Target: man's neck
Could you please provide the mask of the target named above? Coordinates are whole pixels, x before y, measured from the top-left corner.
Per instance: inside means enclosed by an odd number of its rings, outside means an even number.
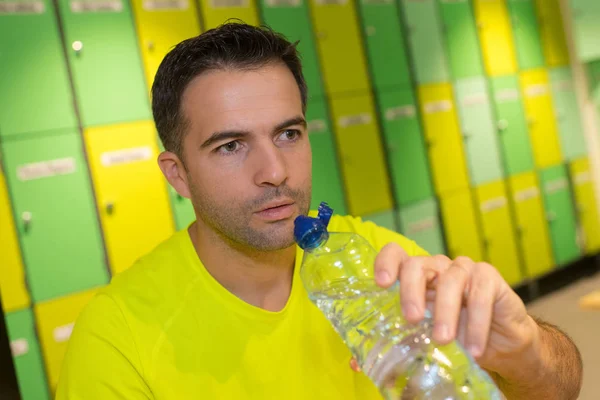
[[[283,250],[270,252],[245,251],[230,244],[200,221],[196,221],[188,230],[191,240],[200,259],[207,271],[226,289],[247,303],[271,311],[279,311],[286,306],[291,290],[294,268],[296,250],[295,246]]]

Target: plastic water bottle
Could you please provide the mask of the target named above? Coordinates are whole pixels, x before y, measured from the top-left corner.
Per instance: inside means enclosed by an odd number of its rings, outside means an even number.
[[[362,370],[374,383],[386,400],[410,399],[477,400],[487,399],[500,400],[505,399],[489,376],[456,341],[446,345],[435,344],[432,338],[433,321],[428,313],[420,324],[410,324],[403,319],[398,282],[389,289],[380,288],[374,280],[374,263],[377,252],[365,238],[355,233],[328,232],[327,227],[333,211],[325,203],[321,203],[318,217],[299,216],[295,221],[295,240],[304,251],[300,274],[303,283],[311,300],[325,315],[351,351]]]

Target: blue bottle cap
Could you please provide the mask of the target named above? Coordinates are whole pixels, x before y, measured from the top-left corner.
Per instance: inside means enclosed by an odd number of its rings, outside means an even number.
[[[295,220],[294,236],[297,243],[303,250],[308,250],[316,248],[328,238],[328,234],[327,227],[334,211],[323,201],[319,206],[317,219],[304,215],[298,216]]]

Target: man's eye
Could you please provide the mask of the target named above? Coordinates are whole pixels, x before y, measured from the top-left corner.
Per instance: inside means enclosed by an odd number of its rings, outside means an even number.
[[[235,153],[239,148],[239,142],[237,141],[232,141],[218,147],[216,151],[227,154],[230,153]]]
[[[290,140],[292,141],[297,139],[300,135],[300,131],[293,129],[287,129],[289,130],[285,130],[280,137],[285,140]]]

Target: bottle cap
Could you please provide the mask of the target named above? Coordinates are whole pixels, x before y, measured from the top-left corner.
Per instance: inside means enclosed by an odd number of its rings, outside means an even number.
[[[324,202],[322,202],[319,207],[317,219],[303,215],[298,216],[295,220],[294,236],[297,243],[303,250],[308,250],[316,248],[328,238],[328,234],[327,227],[334,211]]]

